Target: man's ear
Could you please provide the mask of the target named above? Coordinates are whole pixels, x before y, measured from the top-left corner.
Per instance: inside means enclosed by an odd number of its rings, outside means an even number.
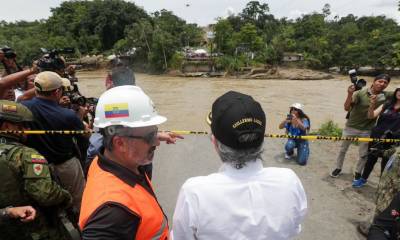
[[[125,150],[125,141],[123,141],[122,137],[118,136],[114,136],[112,140],[112,143],[113,149],[120,152]]]

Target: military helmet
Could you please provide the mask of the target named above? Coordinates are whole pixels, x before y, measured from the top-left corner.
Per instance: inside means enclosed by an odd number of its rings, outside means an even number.
[[[17,122],[15,123],[25,122],[29,122],[34,120],[32,112],[25,106],[19,103],[14,102],[6,100],[0,100],[0,120],[2,121]]]

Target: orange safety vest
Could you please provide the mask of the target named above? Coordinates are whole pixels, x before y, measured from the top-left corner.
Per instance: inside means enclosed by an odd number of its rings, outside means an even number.
[[[155,197],[148,192],[145,188],[138,184],[132,187],[112,174],[101,169],[98,164],[98,158],[96,157],[90,167],[88,175],[88,180],[83,195],[79,220],[79,225],[82,231],[91,216],[99,207],[108,202],[113,202],[121,204],[129,209],[133,212],[140,218],[140,222],[136,236],[132,236],[132,239],[143,240],[165,240],[169,238],[168,222],[160,206]],[[150,180],[148,178],[147,180],[151,188],[152,188]]]

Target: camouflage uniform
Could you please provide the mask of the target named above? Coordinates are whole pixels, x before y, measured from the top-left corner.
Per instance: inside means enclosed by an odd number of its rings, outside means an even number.
[[[18,143],[18,136],[1,134],[0,139],[0,208],[4,208],[8,206],[17,206],[32,205],[37,211],[37,215],[34,221],[27,223],[23,223],[17,219],[10,219],[0,223],[0,239],[5,240],[11,239],[37,240],[37,239],[56,240],[64,239],[63,234],[59,228],[57,212],[59,206],[67,206],[71,204],[71,197],[69,193],[52,180],[49,167],[47,161],[35,150]],[[5,121],[13,123],[19,123],[33,119],[31,112],[25,107],[19,104],[2,100],[0,103],[0,122]]]
[[[389,205],[392,201],[394,197],[400,190],[400,149],[397,147],[397,151],[393,154],[388,163],[384,171],[380,180],[377,192],[376,209],[375,216],[383,212]]]

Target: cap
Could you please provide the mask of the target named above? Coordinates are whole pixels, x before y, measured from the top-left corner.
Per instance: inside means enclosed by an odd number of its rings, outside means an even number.
[[[61,87],[62,86],[62,82],[61,78],[57,73],[48,71],[44,71],[44,72],[39,73],[35,78],[34,82],[35,88],[38,91],[43,92],[55,90]]]
[[[220,97],[213,103],[211,115],[209,115],[213,135],[223,144],[234,149],[244,149],[257,148],[263,143],[266,124],[266,117],[261,105],[250,96],[248,95],[233,91],[229,91]]]
[[[14,102],[12,101],[4,100],[0,100],[0,119],[2,120],[19,123],[20,122],[26,122],[33,121],[33,115],[31,111],[25,106],[19,103]]]
[[[69,79],[65,78],[61,78],[62,82],[62,86],[64,91],[72,91],[73,89],[73,88]]]
[[[303,111],[304,105],[300,103],[293,103],[291,106],[291,108],[295,108],[299,110]]]
[[[390,75],[386,74],[380,74],[378,75],[374,78],[374,82],[375,81],[382,79],[388,81],[389,83],[391,79]]]

